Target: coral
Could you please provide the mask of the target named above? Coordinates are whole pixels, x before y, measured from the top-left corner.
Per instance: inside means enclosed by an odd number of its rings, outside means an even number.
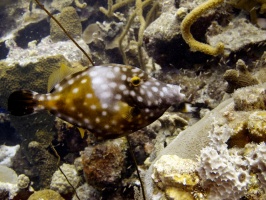
[[[224,75],[223,74],[224,81],[225,79],[228,83],[227,87],[226,92],[231,93],[236,89],[243,87],[249,86],[251,85],[255,85],[259,83],[259,81],[255,78],[252,75],[248,70],[248,68],[243,60],[239,59],[236,64],[236,70],[231,69],[226,71]]]
[[[122,44],[123,40],[128,32],[133,23],[136,16],[140,24],[139,27],[137,41],[136,40],[138,52],[137,50],[138,55],[138,59],[140,67],[145,70],[144,60],[143,55],[142,49],[143,37],[144,31],[148,24],[150,23],[152,16],[156,10],[157,6],[158,8],[158,3],[152,0],[135,0],[135,8],[130,15],[127,20],[127,23],[124,28],[118,39],[118,42],[119,48],[123,58],[123,62],[128,65],[128,61]],[[127,0],[121,1],[113,5],[113,1],[112,0],[108,0],[108,10],[107,10],[102,7],[100,9],[103,13],[109,17],[113,15],[113,12],[117,9],[130,3],[134,1],[131,0]],[[152,6],[146,16],[145,18],[143,15],[143,11],[148,5],[152,5]]]
[[[208,199],[212,199],[237,200],[244,196],[247,190],[250,179],[250,175],[245,169],[247,166],[247,162],[243,160],[241,156],[236,153],[232,152],[230,153],[225,142],[229,139],[232,134],[233,130],[226,125],[221,126],[214,124],[209,136],[211,139],[209,146],[202,149],[200,156],[198,172],[201,180],[201,184],[205,189],[209,191],[208,195]]]
[[[213,8],[222,3],[223,3],[224,0],[207,0],[209,1],[203,3],[191,11],[183,20],[181,24],[181,30],[182,36],[183,38],[190,47],[192,51],[200,51],[206,54],[216,56],[219,54],[223,53],[224,48],[224,44],[222,43],[218,43],[216,47],[213,47],[207,44],[202,43],[195,40],[192,35],[190,31],[191,25],[207,10]]]
[[[201,184],[206,191],[203,195],[208,194],[211,199],[218,199],[223,195],[224,199],[230,199],[230,195],[234,195],[236,199],[249,194],[248,180],[251,175],[249,165],[243,153],[246,145],[253,141],[256,142],[262,141],[255,138],[250,132],[255,131],[251,126],[249,131],[247,127],[249,117],[256,115],[256,110],[265,109],[264,103],[266,98],[265,93],[265,82],[264,84],[246,87],[236,90],[232,98],[226,100],[204,116],[200,121],[180,132],[176,138],[164,149],[160,152],[156,158],[151,164],[149,169],[146,173],[145,182],[146,193],[148,197],[152,199],[156,192],[155,184],[150,178],[154,170],[154,165],[163,155],[175,155],[185,159],[191,159],[195,161],[200,160],[201,164],[199,170],[199,176]],[[260,126],[259,131],[263,131],[264,118],[256,116],[256,125]],[[215,122],[214,127],[212,124]],[[234,194],[229,194],[233,192]]]
[[[165,155],[155,162],[154,167],[154,171],[152,176],[154,181],[158,187],[165,191],[165,195],[170,199],[194,199],[191,194],[199,183],[199,178],[196,172],[197,162],[190,159],[183,159],[177,156],[173,155]]]
[[[81,3],[80,0],[74,0],[75,4],[78,8],[84,8],[88,5],[85,3]]]
[[[257,23],[258,14],[257,12],[258,8],[260,11],[259,13],[261,14],[265,14],[265,7],[266,3],[265,0],[229,0],[226,2],[234,6],[235,8],[242,9],[250,13],[251,22],[255,24]]]
[[[172,199],[170,200],[174,199],[179,200],[177,199],[188,200],[194,200],[194,198],[192,194],[191,193],[179,188],[172,187],[168,187],[165,192],[166,194],[167,199]]]
[[[51,4],[51,7],[56,9],[57,10],[61,11],[64,7],[70,6],[73,2],[73,0],[63,0],[65,1],[57,0],[53,0]]]
[[[82,160],[84,168],[83,170],[87,182],[91,185],[101,189],[105,188],[106,190],[119,186],[117,185],[120,181],[123,173],[124,173],[126,161],[126,151],[127,147],[125,138],[119,138],[111,141],[107,141],[99,144],[94,147],[86,147],[82,154]]]
[[[67,31],[72,37],[80,37],[82,33],[82,26],[79,18],[77,13],[76,12],[75,8],[71,7],[67,7],[63,8],[60,14],[60,15],[55,16],[55,17]],[[50,22],[50,35],[51,39],[55,42],[58,41],[67,40],[69,39],[66,35],[56,23],[52,20]]]
[[[12,159],[15,155],[19,149],[20,147],[20,145],[12,146],[1,145],[0,148],[0,165],[6,165],[4,166],[10,167],[12,164]]]
[[[118,1],[114,4],[113,5],[113,0],[108,0],[108,9],[103,8],[105,7],[100,7],[99,10],[107,16],[109,17],[113,16],[114,12],[118,9],[130,3],[134,2],[134,0],[128,0]]]
[[[39,199],[46,200],[52,200],[50,199],[57,200],[64,200],[64,198],[63,198],[56,192],[52,190],[46,189],[42,190],[41,190],[33,193],[28,199],[29,200],[41,200]]]
[[[13,199],[13,198],[18,190],[17,183],[17,175],[15,171],[10,168],[9,168],[5,166],[0,165],[0,199]]]
[[[28,177],[24,174],[20,174],[18,177],[17,183],[18,182],[17,184],[19,189],[24,189],[29,187],[30,181],[29,177]]]
[[[254,141],[255,140],[260,142],[262,141],[266,141],[266,111],[258,111],[253,113],[249,116],[247,124],[247,128],[249,131],[250,137],[252,137]]]
[[[2,182],[13,184],[17,184],[17,177],[18,179],[16,172],[12,169],[8,167],[1,165],[0,166],[0,182],[4,183]]]
[[[72,193],[73,191],[73,189],[66,179],[65,177],[66,176],[74,188],[76,188],[80,183],[81,179],[76,170],[74,166],[75,165],[65,164],[65,163],[60,167],[63,172],[64,172],[65,176],[62,173],[60,170],[58,170],[53,174],[50,186],[50,189],[56,191],[61,194],[65,194]]]
[[[260,183],[260,185],[259,183],[260,188],[264,190],[264,193],[266,193],[265,186],[266,188],[266,146],[265,142],[263,142],[258,145],[253,145],[253,147],[249,147],[253,149],[246,154],[246,159],[248,160],[250,168],[252,171],[252,172],[256,174]]]
[[[266,108],[266,101],[265,103],[266,96],[266,92],[264,88],[262,87],[249,87],[247,88],[242,90],[240,89],[236,90],[234,94],[233,93],[234,105],[235,110],[240,111],[262,110],[265,110]]]

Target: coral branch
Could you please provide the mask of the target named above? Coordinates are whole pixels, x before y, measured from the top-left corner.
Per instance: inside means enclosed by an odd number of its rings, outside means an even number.
[[[212,55],[215,56],[223,52],[224,48],[224,44],[222,43],[218,43],[216,47],[213,47],[207,44],[202,43],[195,40],[190,31],[190,29],[193,23],[207,10],[213,8],[222,3],[223,3],[224,0],[208,0],[208,1],[200,5],[191,11],[184,19],[181,24],[181,30],[182,36],[183,38],[190,47],[192,51],[200,51],[206,54]]]
[[[76,0],[74,1],[76,6],[79,8],[85,8],[87,5],[87,3],[80,3],[79,0]]]
[[[103,8],[105,7],[100,7],[99,10],[106,15],[106,16],[111,17],[116,10],[132,2],[134,2],[134,0],[126,0],[119,2],[118,2],[115,4],[113,4],[113,0],[108,0],[108,9]]]

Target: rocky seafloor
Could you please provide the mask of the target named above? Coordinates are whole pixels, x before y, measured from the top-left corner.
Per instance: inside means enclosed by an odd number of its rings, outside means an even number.
[[[42,0],[41,2],[62,24],[78,43],[92,58],[95,64],[112,63],[128,64],[139,67],[163,82],[180,85],[186,101],[196,108],[192,113],[184,113],[178,105],[172,107],[159,119],[147,127],[129,135],[141,174],[144,185],[146,199],[218,200],[231,199],[266,200],[266,52],[266,21],[265,12],[266,0],[209,0],[217,4],[195,18],[190,30],[196,40],[214,47],[220,42],[224,45],[223,51],[216,55],[211,55],[195,50],[183,39],[181,22],[194,8],[205,9],[200,7],[206,0],[102,0],[96,1],[82,0]],[[50,19],[44,11],[32,1],[24,0],[2,0],[0,4],[0,170],[0,199],[107,199],[143,199],[133,160],[125,138],[121,138],[100,142],[88,131],[83,139],[77,128],[45,112],[23,117],[10,116],[7,111],[7,100],[11,92],[23,88],[29,89],[46,94],[48,77],[63,63],[75,68],[90,65],[89,61],[82,53]]]

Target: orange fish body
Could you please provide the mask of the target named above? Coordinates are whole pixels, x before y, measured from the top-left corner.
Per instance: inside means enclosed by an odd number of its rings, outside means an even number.
[[[40,94],[27,90],[23,90],[17,91],[11,94],[8,101],[8,109],[11,114],[20,116],[37,112],[41,110],[47,110],[58,117],[70,123],[89,130],[97,136],[105,138],[113,138],[134,132],[148,125],[157,119],[172,105],[181,102],[184,96],[180,91],[180,86],[163,83],[148,75],[140,69],[129,66],[116,64],[94,66],[71,75],[62,80],[59,84],[55,85],[53,92],[46,94]]]

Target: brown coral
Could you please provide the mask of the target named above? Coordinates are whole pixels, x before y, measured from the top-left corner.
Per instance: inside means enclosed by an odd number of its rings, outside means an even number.
[[[72,37],[74,37],[81,36],[82,32],[82,26],[78,15],[76,12],[75,8],[71,7],[64,7],[61,12],[60,15],[56,16],[56,18],[67,31]],[[68,38],[66,35],[56,23],[52,20],[50,22],[51,29],[50,27],[50,34],[51,38],[54,42],[58,41],[67,40]]]
[[[231,93],[235,91],[234,90],[239,88],[258,84],[259,82],[256,78],[252,76],[252,75],[248,70],[248,68],[243,60],[239,59],[236,64],[236,70],[233,69],[227,70],[223,76],[224,80],[225,80],[229,83],[228,84],[226,91],[227,93]]]

